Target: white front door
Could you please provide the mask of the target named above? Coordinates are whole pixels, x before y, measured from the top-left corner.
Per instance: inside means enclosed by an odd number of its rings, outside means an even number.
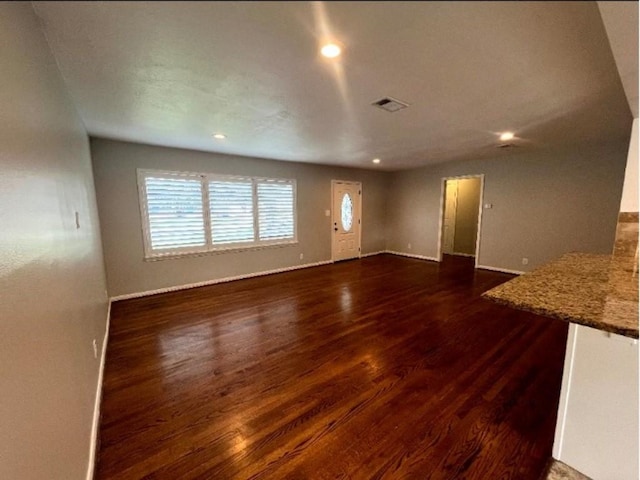
[[[447,180],[445,184],[445,203],[443,223],[443,253],[448,254],[452,254],[454,251],[455,227],[456,220],[457,200],[458,187],[456,180]]]
[[[332,194],[333,198],[332,203],[332,257],[334,261],[356,258],[360,256],[361,201],[361,184],[354,182],[334,181],[332,183]]]

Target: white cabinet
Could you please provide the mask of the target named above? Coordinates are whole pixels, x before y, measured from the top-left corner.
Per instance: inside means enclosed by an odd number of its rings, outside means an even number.
[[[639,445],[638,416],[638,342],[633,339],[607,333],[580,325],[570,324],[554,446],[553,456],[595,480],[638,480]]]

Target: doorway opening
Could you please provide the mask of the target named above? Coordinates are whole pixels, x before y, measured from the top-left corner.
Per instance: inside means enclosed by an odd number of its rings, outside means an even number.
[[[467,175],[469,176],[448,177],[442,179],[442,190],[440,214],[440,231],[438,249],[438,260],[443,261],[443,255],[455,255],[475,258],[475,267],[477,267],[479,254],[482,218],[482,205],[484,185],[484,175]]]
[[[332,240],[332,260],[335,261],[359,258],[361,253],[361,209],[362,187],[360,182],[355,182],[332,180],[332,222],[331,226]]]

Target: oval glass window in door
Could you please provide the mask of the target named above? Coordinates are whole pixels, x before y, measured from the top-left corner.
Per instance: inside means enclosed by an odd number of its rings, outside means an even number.
[[[353,203],[351,197],[349,193],[344,193],[341,204],[341,220],[343,231],[347,232],[351,230],[353,222]]]

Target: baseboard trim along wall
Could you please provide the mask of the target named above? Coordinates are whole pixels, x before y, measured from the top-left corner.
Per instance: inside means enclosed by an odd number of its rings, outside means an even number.
[[[333,263],[332,260],[323,261],[264,271],[222,278],[187,284],[128,294],[118,295],[110,298],[110,302],[137,298],[159,294],[211,285],[273,274],[325,265]],[[364,258],[382,254],[389,254],[422,260],[439,262],[438,258],[428,256],[388,250],[361,254],[360,258]],[[505,273],[520,275],[526,272],[480,265],[475,268],[490,270]]]
[[[463,253],[457,252],[453,252],[452,255],[467,257],[475,258],[475,255],[473,254]]]
[[[104,371],[106,360],[106,354],[109,336],[111,308],[112,303],[109,299],[104,337],[103,339],[101,356],[99,368],[99,373],[94,408],[93,421],[91,433],[89,459],[86,480],[93,480],[97,456],[98,441],[100,417]]]
[[[508,269],[498,267],[494,267],[483,265],[479,265],[475,268],[505,273],[517,275],[521,275],[526,273],[527,272],[523,271]]]
[[[141,297],[199,287],[212,285],[261,276],[268,275],[306,268],[314,267],[334,263],[330,260],[323,261],[264,271],[251,273],[194,283],[175,286],[135,293],[120,295],[111,297],[111,302]]]
[[[379,251],[363,254],[359,257],[362,258],[378,255],[388,253],[386,250],[381,250],[383,251]]]
[[[401,256],[418,259],[424,260],[431,261],[439,262],[439,260],[435,257],[426,256],[395,251],[387,250],[385,253]]]

